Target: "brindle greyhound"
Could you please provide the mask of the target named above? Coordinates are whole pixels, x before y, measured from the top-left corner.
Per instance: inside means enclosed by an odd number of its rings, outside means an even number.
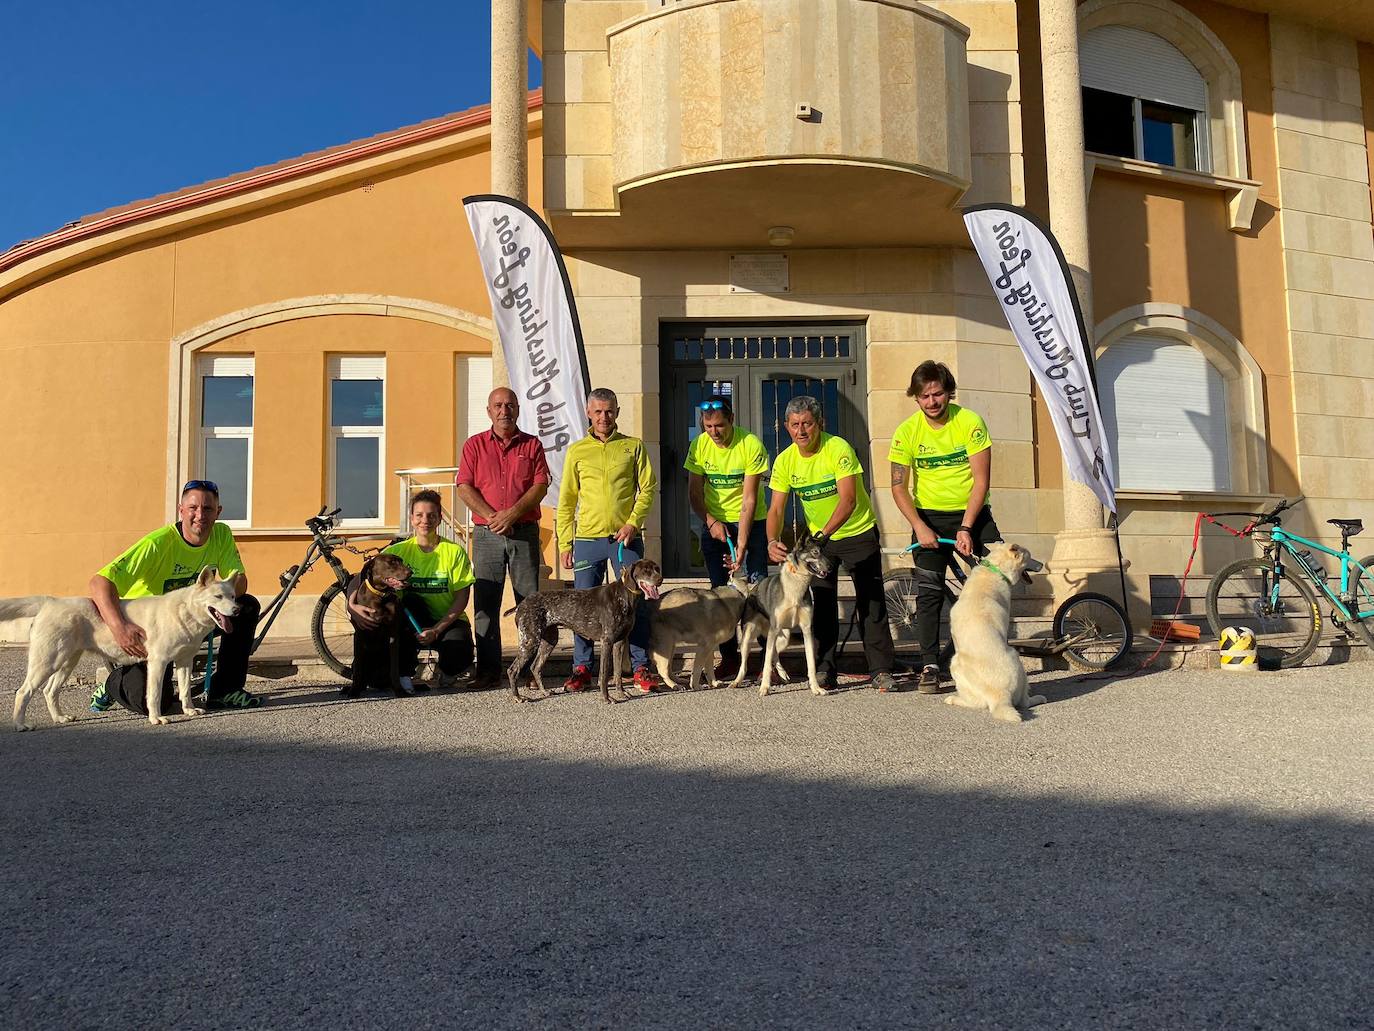
[[[644,597],[657,598],[663,577],[658,563],[642,558],[623,569],[619,579],[613,583],[585,590],[539,593],[527,597],[513,610],[518,634],[518,654],[507,671],[511,692],[516,701],[526,701],[519,691],[518,680],[520,671],[534,654],[531,676],[542,697],[548,697],[540,674],[549,655],[558,642],[559,629],[565,627],[600,644],[599,684],[603,702],[610,703],[607,673],[614,662],[616,687],[619,692],[622,672],[617,642],[627,640],[634,623],[637,606]]]

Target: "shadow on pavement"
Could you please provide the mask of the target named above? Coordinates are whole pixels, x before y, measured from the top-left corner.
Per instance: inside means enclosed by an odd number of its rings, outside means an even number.
[[[1258,817],[1241,812],[1082,802],[1029,791],[1026,798],[537,760],[451,750],[423,756],[381,740],[359,749],[160,733],[72,734],[50,729],[3,740],[0,763],[8,778],[0,840],[4,852],[0,1003],[11,1027],[592,1026],[673,1027],[1368,1027],[1370,964],[1371,827],[1335,820]]]

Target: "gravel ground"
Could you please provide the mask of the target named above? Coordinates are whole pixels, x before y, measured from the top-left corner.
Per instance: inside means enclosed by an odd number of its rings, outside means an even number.
[[[1052,702],[1015,727],[920,696],[855,689],[818,699],[795,687],[768,699],[726,690],[644,698],[607,708],[589,693],[517,707],[501,692],[342,702],[328,685],[280,682],[261,711],[212,714],[159,729],[121,712],[53,728],[40,701],[29,735],[0,729],[0,772],[8,789],[1,822],[0,1011],[14,1028],[560,1027],[1369,1028],[1374,979],[1374,708],[1367,664],[1275,673],[1160,672],[1123,680],[1033,676]],[[7,707],[22,672],[23,652],[0,649],[0,700]]]

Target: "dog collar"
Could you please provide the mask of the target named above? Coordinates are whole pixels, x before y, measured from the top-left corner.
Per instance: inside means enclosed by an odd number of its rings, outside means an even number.
[[[1000,568],[985,559],[980,559],[979,564],[984,567],[996,572],[1009,586],[1013,583]]]
[[[365,577],[362,581],[363,586],[371,593],[375,596],[380,597],[384,596],[386,592],[379,590],[371,584],[370,580]]]

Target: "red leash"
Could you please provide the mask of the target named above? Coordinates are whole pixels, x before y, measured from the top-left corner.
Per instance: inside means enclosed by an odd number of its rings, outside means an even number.
[[[1199,549],[1201,527],[1204,521],[1218,526],[1233,536],[1240,538],[1249,536],[1253,531],[1257,521],[1253,519],[1238,531],[1206,513],[1199,512],[1195,521],[1190,554],[1180,581],[1180,595],[1174,612],[1170,617],[1171,623],[1179,614],[1186,596],[1186,581]],[[1140,665],[1132,675],[1145,669],[1158,657],[1167,641],[1167,634],[1160,642],[1155,652]]]

